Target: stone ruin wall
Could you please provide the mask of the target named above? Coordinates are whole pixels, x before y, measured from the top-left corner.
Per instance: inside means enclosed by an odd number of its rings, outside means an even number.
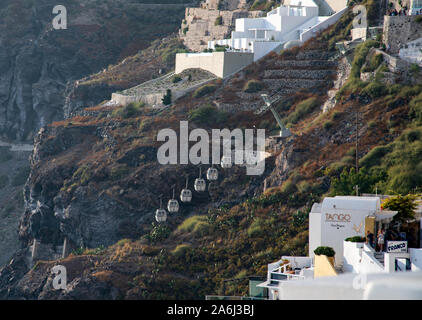
[[[398,54],[399,50],[407,44],[412,41],[418,39],[422,37],[422,22],[418,22],[417,17],[419,16],[385,16],[384,23],[384,42],[387,48],[387,51],[392,54]]]
[[[209,0],[201,4],[201,8],[187,8],[184,21],[182,23],[179,35],[188,49],[197,52],[201,52],[208,48],[208,41],[231,38],[231,32],[235,30],[235,20],[241,18],[255,18],[264,16],[264,12],[260,11],[249,11],[245,0],[225,1],[220,7],[226,10],[218,10],[218,0]],[[222,25],[215,25],[216,20],[220,15],[222,18]],[[187,30],[186,35],[183,31]]]

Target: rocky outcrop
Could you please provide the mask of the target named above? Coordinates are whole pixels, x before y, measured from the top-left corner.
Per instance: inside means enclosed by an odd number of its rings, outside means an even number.
[[[64,115],[63,108],[67,84],[90,74],[95,73],[127,56],[147,47],[155,39],[164,37],[176,31],[184,12],[184,4],[164,7],[153,5],[133,4],[126,1],[104,1],[100,7],[90,0],[79,0],[66,4],[68,19],[67,30],[55,30],[52,26],[53,15],[52,11],[57,2],[52,0],[34,1],[20,1],[5,0],[0,7],[0,94],[0,136],[19,141],[31,141],[36,131],[50,122],[63,119]],[[100,97],[112,93],[103,87],[104,91],[98,90],[97,96],[91,95],[84,103],[96,103]],[[156,21],[161,21],[160,28],[156,28]],[[72,92],[72,88],[68,88],[68,92]],[[19,16],[19,22],[15,21]]]
[[[245,1],[207,1],[199,8],[187,8],[185,15],[179,34],[185,45],[189,50],[200,52],[208,48],[208,41],[223,39],[229,38],[234,30],[236,19],[243,18],[256,18],[264,15],[263,11],[249,11],[246,7]],[[220,6],[217,4],[221,2]]]

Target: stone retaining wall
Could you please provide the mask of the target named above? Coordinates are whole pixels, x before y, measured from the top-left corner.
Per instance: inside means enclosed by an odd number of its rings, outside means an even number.
[[[408,43],[422,37],[422,22],[417,22],[418,16],[385,16],[384,23],[384,42],[387,47],[387,50],[389,53],[396,54],[399,52],[400,48],[404,47]]]
[[[163,91],[151,94],[146,94],[126,95],[118,93],[112,93],[112,100],[116,102],[118,105],[125,106],[131,103],[138,102],[143,102],[148,105],[153,106],[162,105],[162,99],[165,94],[167,90],[161,90]],[[215,79],[209,79],[205,81],[193,86],[183,90],[178,90],[172,91],[172,101],[175,101],[191,92]]]
[[[337,62],[333,61],[319,60],[281,60],[283,61],[278,61],[274,64],[273,69],[282,68],[289,68],[287,69],[293,68],[297,69],[298,68],[308,68],[331,69],[335,69],[337,66]]]
[[[264,77],[268,79],[278,79],[282,78],[293,79],[308,79],[319,80],[336,74],[336,70],[307,70],[282,69],[278,70],[266,70]]]
[[[282,87],[288,89],[295,89],[297,90],[298,88],[305,89],[309,89],[315,87],[319,87],[323,86],[328,85],[327,81],[325,80],[317,80],[295,79],[264,79],[263,81],[267,86],[269,88],[272,90],[276,90],[278,87]]]

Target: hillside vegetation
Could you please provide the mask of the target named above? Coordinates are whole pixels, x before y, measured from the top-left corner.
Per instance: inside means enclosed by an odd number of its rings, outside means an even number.
[[[170,198],[174,184],[178,193],[189,176],[190,188],[200,169],[195,166],[162,166],[157,163],[157,134],[160,129],[171,128],[177,131],[181,120],[190,120],[190,129],[200,127],[208,131],[214,128],[265,128],[268,136],[278,130],[270,111],[259,117],[251,111],[222,110],[217,107],[234,101],[237,93],[246,94],[252,100],[271,90],[265,86],[252,93],[243,92],[251,81],[261,82],[267,70],[275,69],[281,62],[295,60],[299,55],[325,52],[333,57],[335,41],[347,39],[353,16],[349,12],[335,25],[301,47],[270,55],[247,68],[231,79],[214,81],[206,88],[182,98],[171,107],[159,113],[144,105],[117,107],[117,111],[99,107],[92,109],[94,115],[77,117],[50,125],[37,139],[38,145],[26,191],[34,197],[30,201],[46,200],[45,216],[55,216],[54,208],[68,208],[61,229],[46,219],[38,230],[28,228],[34,212],[27,210],[22,220],[20,235],[28,244],[34,232],[47,243],[59,244],[65,236],[73,240],[76,248],[71,256],[59,262],[67,267],[75,284],[71,292],[59,293],[49,290],[49,270],[57,262],[40,262],[30,271],[21,272],[20,282],[6,270],[0,273],[0,283],[7,283],[0,291],[0,297],[6,295],[8,286],[12,286],[14,297],[36,298],[161,299],[203,299],[205,295],[248,295],[247,276],[267,274],[267,264],[279,260],[282,255],[307,255],[309,213],[313,204],[328,195],[355,194],[354,186],[359,184],[360,192],[400,194],[417,193],[422,179],[422,169],[419,161],[422,150],[422,86],[400,83],[390,86],[381,85],[383,72],[367,82],[360,81],[361,70],[370,62],[369,52],[372,47],[382,47],[378,41],[366,41],[355,50],[351,76],[338,93],[336,107],[323,114],[321,110],[331,83],[318,90],[301,90],[289,95],[276,106],[294,136],[267,160],[265,173],[261,176],[246,176],[244,168],[219,169],[221,177],[203,194],[194,192],[193,203],[182,206],[181,213],[170,215],[166,224],[154,223],[154,211],[159,205],[159,195]],[[359,171],[355,172],[356,112],[359,112],[359,148],[357,152]],[[81,220],[89,235],[75,228]],[[91,216],[103,218],[108,224],[90,220]],[[268,187],[264,193],[264,178]]]

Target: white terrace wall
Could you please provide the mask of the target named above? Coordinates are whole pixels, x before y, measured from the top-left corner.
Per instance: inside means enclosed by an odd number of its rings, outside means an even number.
[[[196,54],[182,53],[176,55],[176,66],[175,73],[178,74],[188,69],[197,68],[208,71],[216,75],[217,77],[224,78],[235,73],[236,72],[249,65],[254,62],[254,53],[222,52],[214,52],[212,53],[200,53]]]
[[[319,9],[319,14],[322,16],[327,16],[332,14],[332,13],[340,11],[342,9],[347,6],[348,0],[314,0],[314,2],[318,5]]]
[[[301,41],[305,42],[310,39],[316,36],[318,32],[320,32],[324,30],[338,21],[348,9],[349,8],[345,7],[343,9],[338,11],[338,12],[331,16],[327,19],[308,30],[301,34]]]

